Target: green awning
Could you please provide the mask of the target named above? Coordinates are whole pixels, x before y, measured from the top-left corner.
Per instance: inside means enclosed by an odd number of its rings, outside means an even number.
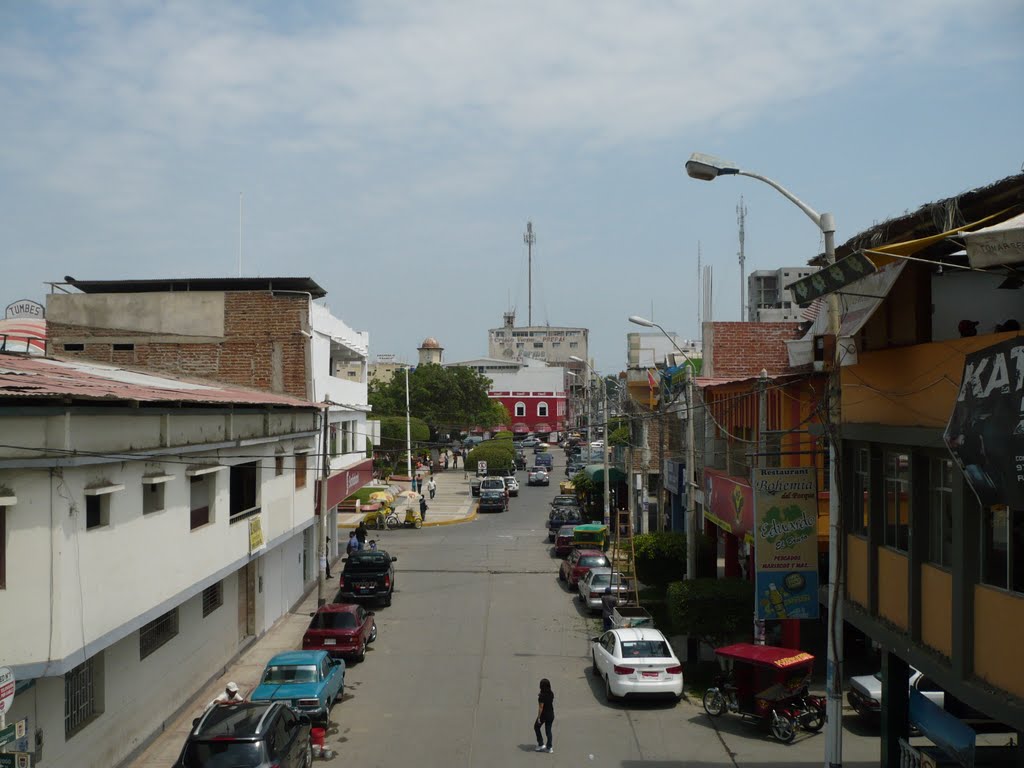
[[[591,464],[586,466],[583,470],[591,481],[601,485],[604,483],[604,464]],[[609,480],[610,484],[626,481],[626,474],[619,468],[610,465],[608,469]]]

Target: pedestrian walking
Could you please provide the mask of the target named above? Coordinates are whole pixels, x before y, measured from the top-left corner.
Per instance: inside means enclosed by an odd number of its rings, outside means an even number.
[[[459,451],[454,449],[453,454],[453,463],[452,465],[453,469],[457,468],[458,464],[459,455]]]
[[[419,502],[419,508],[422,521],[425,521],[428,506],[425,498],[421,496]]]
[[[331,540],[330,537],[326,537],[325,558],[325,577],[331,580],[332,576],[330,569],[330,544]]]
[[[446,451],[442,458],[442,465],[444,470],[448,470],[449,463],[448,452]]]
[[[538,712],[534,727],[537,743],[536,752],[553,753],[552,727],[554,719],[554,709],[553,705],[554,695],[549,680],[545,678],[540,680],[538,699]],[[542,725],[545,732],[547,741],[546,746],[542,737]]]
[[[360,547],[360,543],[358,537],[357,530],[352,530],[346,548],[346,554],[350,555],[354,552],[358,551]]]
[[[427,486],[429,494],[430,499],[433,500],[435,496],[437,485],[432,475],[428,481]]]
[[[361,520],[355,531],[358,543],[358,547],[360,550],[364,548],[368,532],[364,521]]]

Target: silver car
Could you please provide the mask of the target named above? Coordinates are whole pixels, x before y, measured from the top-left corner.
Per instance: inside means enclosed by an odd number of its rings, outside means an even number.
[[[609,568],[593,568],[577,583],[578,593],[577,599],[582,602],[592,611],[600,611],[602,607],[601,598],[607,594],[616,594],[619,603],[625,602],[628,596],[629,585],[625,576],[620,572],[614,572]]]

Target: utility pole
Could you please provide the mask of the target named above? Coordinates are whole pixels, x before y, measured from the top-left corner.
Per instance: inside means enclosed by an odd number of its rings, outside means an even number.
[[[759,418],[757,447],[758,453],[756,465],[761,468],[767,467],[766,453],[767,445],[767,395],[768,375],[766,369],[762,369],[759,376],[758,387]],[[755,644],[765,645],[765,621],[758,619],[757,611],[757,600],[755,596],[754,615],[754,630]]]
[[[329,442],[328,438],[329,428],[329,405],[325,401],[322,416],[322,442],[321,465],[321,477],[319,501],[319,511],[317,531],[317,603],[318,607],[326,603],[324,592],[324,580],[326,573],[322,576],[319,569],[326,566],[328,555],[326,549],[327,523],[326,525],[328,487],[330,468]]]
[[[532,222],[528,220],[526,231],[523,236],[524,241],[528,247],[528,326],[532,326],[532,248],[536,241],[532,226]]]
[[[738,255],[740,275],[740,321],[742,322],[753,318],[748,318],[747,310],[745,300],[745,218],[747,211],[741,194],[740,202],[737,207],[737,214],[739,237],[739,250]]]
[[[409,367],[405,366],[405,373],[406,395],[406,416],[407,438],[407,473],[410,479],[410,489],[415,491],[415,484],[412,470],[411,449],[411,425],[410,406],[409,383]]]

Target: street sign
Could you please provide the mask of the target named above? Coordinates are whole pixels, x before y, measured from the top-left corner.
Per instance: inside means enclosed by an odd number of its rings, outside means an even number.
[[[27,717],[17,722],[0,729],[0,747],[1,747],[11,742],[25,737],[27,729]]]
[[[0,670],[0,715],[6,714],[9,710],[15,694],[15,677],[11,669],[3,666]]]
[[[0,768],[31,768],[31,753],[14,752],[12,753],[0,753]]]
[[[477,474],[480,476],[486,476],[487,472],[487,461],[478,461],[477,468]]]

